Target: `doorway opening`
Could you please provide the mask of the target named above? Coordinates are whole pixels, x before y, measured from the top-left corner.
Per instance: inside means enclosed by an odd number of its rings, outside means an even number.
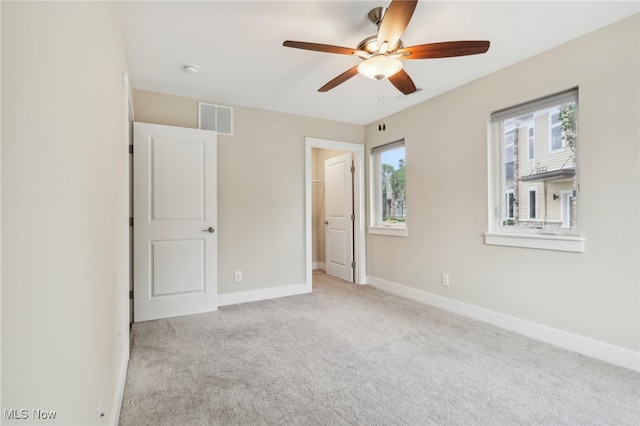
[[[354,282],[354,243],[353,215],[354,209],[353,188],[354,178],[353,153],[349,152],[316,148],[312,148],[312,252],[313,270],[319,269],[330,275],[350,282]]]
[[[306,158],[305,162],[306,188],[305,194],[306,202],[305,214],[306,232],[306,283],[308,291],[312,291],[312,275],[313,269],[324,269],[326,260],[322,254],[325,250],[326,244],[324,223],[318,220],[324,216],[322,202],[325,190],[324,173],[314,174],[314,169],[324,166],[324,160],[346,153],[351,153],[353,160],[354,171],[353,178],[353,239],[352,258],[354,265],[353,282],[360,284],[366,284],[366,273],[364,199],[364,145],[330,140],[311,138],[306,138]]]

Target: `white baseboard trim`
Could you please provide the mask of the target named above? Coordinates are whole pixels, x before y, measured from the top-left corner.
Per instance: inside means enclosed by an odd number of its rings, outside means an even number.
[[[312,265],[312,269],[316,270],[317,269],[325,271],[326,269],[326,264],[323,262],[313,262]]]
[[[116,426],[119,424],[119,417],[122,405],[125,388],[127,371],[128,370],[129,354],[129,349],[128,345],[124,348],[122,358],[120,365],[120,370],[116,388],[116,392],[113,399],[113,405],[111,411],[112,415],[110,419],[109,425]],[[128,342],[128,335],[127,340]]]
[[[291,285],[262,289],[222,294],[218,294],[218,306],[225,306],[264,300],[303,294],[311,292],[311,288],[306,284],[297,284]]]
[[[385,291],[477,320],[538,340],[572,351],[640,372],[640,353],[556,329],[520,319],[437,295],[373,277],[369,276],[366,281],[371,285]]]

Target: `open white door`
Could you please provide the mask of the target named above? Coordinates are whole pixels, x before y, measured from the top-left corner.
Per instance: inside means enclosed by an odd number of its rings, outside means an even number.
[[[217,212],[217,140],[215,132],[134,122],[134,322],[212,311],[217,310],[217,234],[216,230]]]
[[[353,226],[354,222],[353,189],[353,167],[352,154],[350,152],[325,160],[325,206],[326,246],[325,261],[327,274],[340,278],[347,281],[353,282]]]

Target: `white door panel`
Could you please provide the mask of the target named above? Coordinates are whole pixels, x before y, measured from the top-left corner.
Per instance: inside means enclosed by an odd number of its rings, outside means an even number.
[[[136,322],[154,319],[212,311],[217,309],[217,233],[208,231],[215,230],[217,218],[217,201],[216,136],[214,132],[141,123],[134,123],[134,318]]]
[[[353,281],[353,269],[352,265],[353,255],[353,175],[351,171],[352,164],[352,153],[347,153],[325,160],[325,208],[326,230],[326,248],[325,261],[327,274],[349,281]]]
[[[151,154],[153,163],[151,184],[153,196],[152,215],[153,220],[166,220],[187,219],[204,220],[203,190],[205,166],[203,162],[205,144],[204,140],[186,141],[169,140],[157,138],[153,141]]]
[[[152,272],[151,287],[151,297],[202,292],[205,290],[204,274],[205,264],[205,256],[203,240],[175,240],[173,241],[161,241],[151,242],[150,268]]]

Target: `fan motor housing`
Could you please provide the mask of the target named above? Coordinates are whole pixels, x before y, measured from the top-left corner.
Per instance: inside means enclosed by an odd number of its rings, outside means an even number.
[[[374,54],[379,51],[380,47],[377,42],[377,36],[372,36],[363,40],[358,44],[357,49],[366,52],[370,54]],[[378,27],[382,21],[387,10],[387,7],[377,7],[369,11],[368,15],[367,15],[371,22]],[[392,52],[396,50],[405,47],[400,39],[398,42],[393,46],[389,46],[388,51]],[[365,58],[361,56],[362,59],[367,59]]]
[[[371,36],[361,41],[358,45],[357,50],[366,52],[370,54],[374,54],[378,52],[380,48],[377,42],[377,36]],[[390,52],[394,52],[395,50],[400,49],[404,47],[402,40],[398,40],[396,44],[387,50]]]

